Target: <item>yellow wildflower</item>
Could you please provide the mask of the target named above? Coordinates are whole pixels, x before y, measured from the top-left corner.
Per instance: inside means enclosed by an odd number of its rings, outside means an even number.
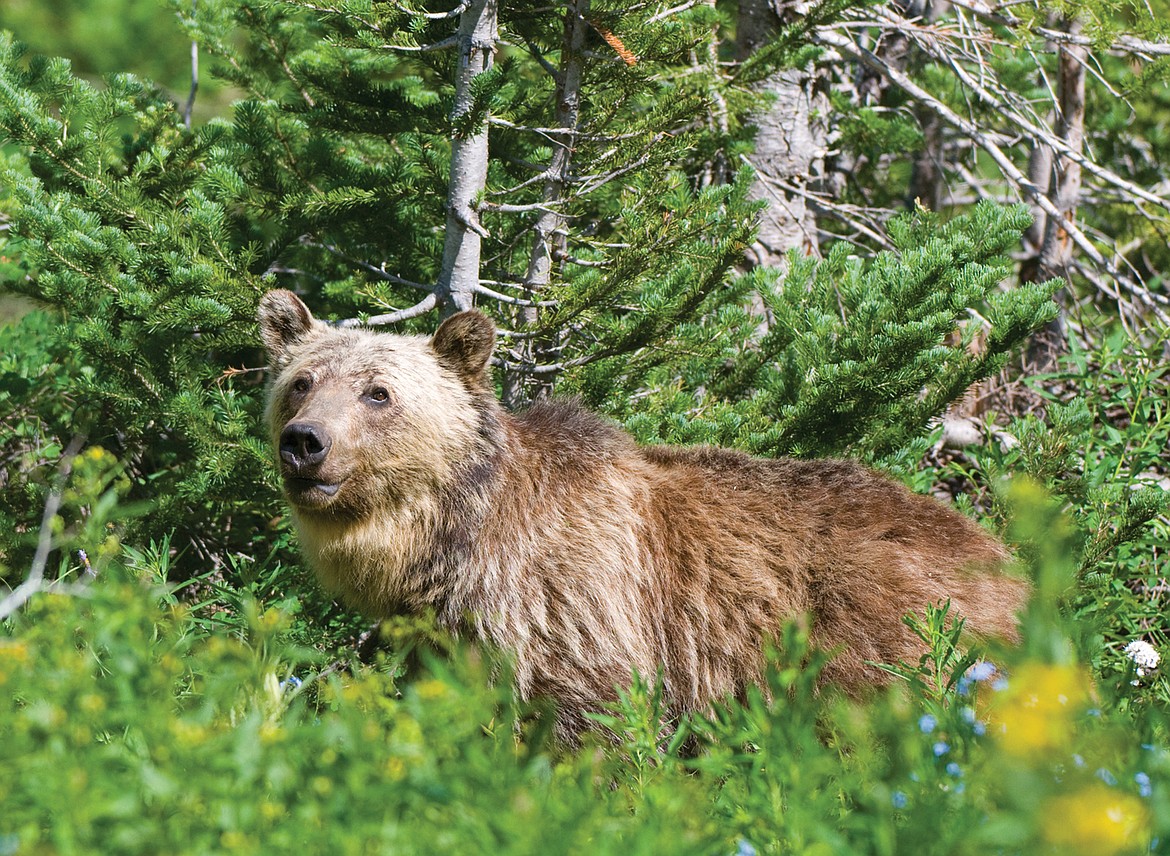
[[[1112,856],[1144,845],[1148,836],[1149,818],[1147,807],[1135,797],[1100,784],[1094,784],[1075,793],[1056,797],[1049,801],[1043,823],[1044,839],[1061,853],[1082,854],[1089,856]]]
[[[1030,663],[1023,665],[1012,673],[1009,687],[991,701],[990,718],[992,732],[998,734],[1000,743],[1008,753],[1018,756],[1038,755],[1065,746],[1071,737],[1073,718],[1081,713],[1089,703],[1091,685],[1087,675],[1080,667]]]

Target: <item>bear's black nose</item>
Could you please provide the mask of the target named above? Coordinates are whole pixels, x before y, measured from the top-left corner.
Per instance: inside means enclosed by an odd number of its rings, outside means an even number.
[[[291,468],[299,470],[321,463],[325,458],[331,446],[332,441],[328,433],[321,424],[309,422],[289,423],[283,430],[280,436],[280,457]]]

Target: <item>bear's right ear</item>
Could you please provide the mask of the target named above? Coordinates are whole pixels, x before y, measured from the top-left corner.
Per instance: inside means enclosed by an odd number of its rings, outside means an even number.
[[[300,340],[311,328],[314,322],[313,316],[305,304],[292,292],[282,289],[275,289],[266,293],[260,301],[258,315],[261,337],[273,368],[284,366],[288,361],[290,346]]]
[[[434,335],[431,344],[441,363],[454,371],[468,386],[486,386],[486,369],[494,348],[495,340],[495,325],[488,317],[479,311],[472,310],[458,313],[444,321]]]

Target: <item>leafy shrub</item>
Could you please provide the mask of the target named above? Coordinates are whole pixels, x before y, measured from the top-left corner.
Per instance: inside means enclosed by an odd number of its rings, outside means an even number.
[[[920,664],[894,664],[901,684],[863,704],[814,689],[821,656],[794,625],[779,639],[766,686],[682,724],[665,721],[654,683],[637,680],[580,750],[550,745],[545,712],[517,704],[508,689],[506,664],[489,652],[454,648],[403,675],[400,660],[344,669],[298,643],[304,618],[293,605],[273,606],[239,589],[202,616],[179,603],[139,561],[136,572],[114,566],[75,596],[43,594],[12,620],[0,644],[0,844],[6,852],[111,853],[419,852],[810,853],[1082,853],[1096,856],[1157,851],[1170,832],[1170,759],[1165,708],[1128,703],[1150,687],[1129,668],[1123,681],[1094,681],[1064,633],[1053,598],[1076,574],[1075,557],[1060,546],[1032,551],[1039,596],[1026,617],[1021,649],[963,653],[939,606],[917,620],[932,649]],[[1060,524],[1060,510],[1029,487],[1013,497],[1020,536],[1035,544]]]

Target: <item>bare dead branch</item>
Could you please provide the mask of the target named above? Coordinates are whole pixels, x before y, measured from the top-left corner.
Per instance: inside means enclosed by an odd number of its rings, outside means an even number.
[[[17,611],[35,595],[54,584],[46,582],[44,578],[48,560],[53,546],[52,522],[59,510],[65,486],[72,469],[73,462],[86,440],[85,434],[76,434],[64,451],[58,464],[56,479],[45,503],[36,547],[28,578],[0,601],[0,622]]]
[[[369,327],[390,325],[423,315],[437,307],[437,296],[432,292],[425,296],[421,301],[410,307],[380,315],[372,316],[363,321],[359,319],[347,319],[336,322],[336,327],[349,328],[365,326]]]
[[[417,46],[386,43],[379,46],[384,50],[414,53],[426,53],[448,49],[459,45],[461,39],[457,36],[451,36],[438,42]]]
[[[886,236],[875,219],[871,218],[869,224],[863,221],[859,207],[837,202],[827,195],[813,193],[793,182],[789,182],[774,176],[761,176],[760,180],[781,192],[775,196],[777,200],[786,200],[785,193],[802,197],[815,208],[831,214],[880,246],[889,249],[893,249],[893,245]],[[747,166],[752,166],[751,161],[741,154],[740,159]]]
[[[689,1],[659,12],[647,19],[647,23],[656,23],[669,17],[678,14],[691,8],[698,4],[702,0],[687,0]]]
[[[523,307],[540,308],[552,308],[560,305],[555,301],[539,301],[513,297],[493,290],[482,284],[478,284],[472,289],[476,294],[507,304]]]
[[[461,0],[452,10],[445,12],[426,12],[413,9],[402,3],[397,0],[391,0],[391,4],[396,8],[413,16],[431,20],[450,20],[458,17],[470,6],[470,0]]]
[[[989,23],[1013,29],[1019,29],[1026,26],[1026,22],[1006,11],[1006,4],[1002,5],[996,10],[977,0],[949,0],[953,5],[968,11],[977,17]],[[1153,42],[1126,34],[1121,34],[1105,49],[1122,54],[1131,53],[1145,57],[1170,56],[1170,44]],[[1073,44],[1090,47],[1095,44],[1091,38],[1078,34],[1072,34],[1045,27],[1035,27],[1031,31],[1056,44]]]
[[[1150,192],[1101,165],[1074,147],[1047,128],[1028,117],[1018,104],[1008,104],[1007,93],[1001,88],[998,93],[991,91],[986,83],[974,77],[933,39],[919,39],[916,44],[934,59],[945,64],[987,105],[1009,114],[1011,121],[1027,134],[1051,147],[1055,153],[1067,158],[1100,179],[1121,189],[1135,197],[1170,211],[1170,199]],[[886,11],[885,15],[891,19],[903,21],[910,32],[921,32],[922,28],[912,26],[911,22],[899,19],[892,12]],[[1026,112],[1035,118],[1035,112],[1029,108]],[[822,28],[818,33],[826,32],[829,28]],[[1012,101],[1018,101],[1018,97],[1012,96]]]
[[[994,135],[984,131],[972,122],[956,114],[952,109],[867,49],[861,47],[848,38],[827,28],[820,28],[816,33],[816,39],[889,76],[890,80],[909,95],[938,114],[941,118],[985,151],[994,161],[1004,175],[1024,194],[1035,202],[1050,218],[1063,219],[1059,209],[1013,162],[997,143]],[[1084,253],[1096,264],[1118,278],[1125,276],[1085,235],[1074,223],[1066,221],[1063,225],[1069,236]],[[1065,143],[1061,148],[1069,150]]]
[[[429,292],[434,291],[434,286],[420,283],[392,274],[385,270],[384,266],[377,266],[371,263],[351,256],[332,244],[313,240],[306,237],[301,239],[302,245],[323,249],[370,274],[380,280]]]
[[[198,43],[192,39],[190,51],[191,59],[191,84],[187,101],[184,106],[183,113],[184,126],[190,131],[192,123],[192,114],[198,88],[199,74],[199,52]],[[192,21],[197,13],[197,6],[198,0],[192,0]]]
[[[510,204],[506,203],[482,202],[477,206],[479,211],[488,211],[496,213],[528,213],[536,211],[563,216],[556,208],[547,203]]]

